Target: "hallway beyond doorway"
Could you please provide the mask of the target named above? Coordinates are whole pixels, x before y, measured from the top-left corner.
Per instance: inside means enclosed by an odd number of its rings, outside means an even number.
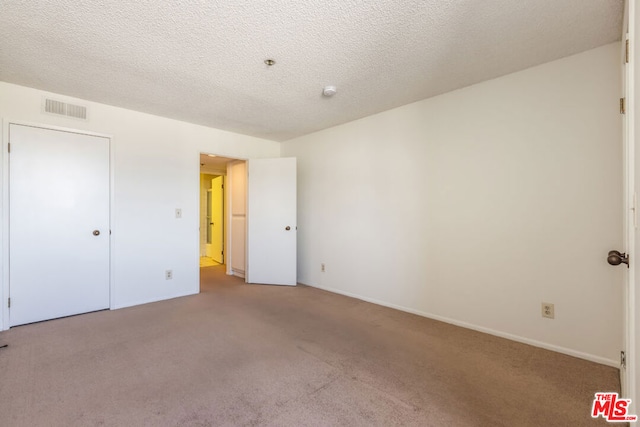
[[[224,265],[217,262],[210,257],[203,256],[201,257],[200,258],[200,263],[199,261],[200,268],[205,267],[209,267],[213,266]]]

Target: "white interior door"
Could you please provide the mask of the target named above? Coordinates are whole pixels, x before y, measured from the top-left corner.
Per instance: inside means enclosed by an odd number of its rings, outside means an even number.
[[[109,308],[109,138],[100,137],[20,125],[10,124],[9,129],[10,152],[9,157],[9,295],[11,299],[10,322],[11,326]]]
[[[640,169],[640,151],[636,149],[635,138],[635,130],[639,115],[636,110],[638,92],[634,89],[640,70],[636,65],[636,58],[640,51],[640,39],[637,34],[637,27],[640,17],[640,12],[635,1],[625,1],[625,18],[623,36],[623,46],[625,38],[629,39],[628,61],[624,67],[624,94],[626,101],[626,113],[624,117],[625,159],[625,179],[626,187],[625,191],[626,233],[626,251],[629,255],[629,268],[624,293],[624,350],[626,354],[626,365],[621,368],[622,391],[623,397],[632,399],[629,414],[637,414],[640,407],[638,400],[638,390],[640,386],[640,373],[637,368],[640,357],[640,340],[637,335],[640,331],[639,321],[640,317],[635,313],[640,305],[640,294],[637,290],[637,273],[640,259],[636,254],[635,250],[640,247],[640,234],[636,232],[638,224],[638,192],[640,177],[636,171]]]
[[[223,189],[223,176],[217,176],[211,180],[211,200],[209,216],[210,220],[211,246],[211,256],[213,260],[221,264],[224,264],[223,253],[224,230],[223,215],[224,198]]]
[[[247,270],[246,280],[250,283],[285,285],[296,285],[296,158],[276,158],[274,159],[256,159],[248,161],[248,199]]]
[[[625,238],[623,251],[627,254],[633,254],[635,243],[635,191],[634,176],[635,172],[634,157],[633,127],[630,126],[631,112],[627,108],[627,113],[622,116],[623,123],[624,159],[624,211],[625,215],[623,223]],[[634,353],[630,345],[633,341],[630,327],[634,314],[632,310],[632,299],[633,289],[632,284],[634,280],[636,265],[631,259],[626,270],[623,288],[623,350],[628,363],[623,363],[621,358],[620,373],[622,395],[626,397],[631,393],[632,384],[629,380],[628,376],[634,369],[635,362],[627,357]],[[628,105],[630,99],[628,67],[628,63],[625,67],[623,83],[625,101]]]

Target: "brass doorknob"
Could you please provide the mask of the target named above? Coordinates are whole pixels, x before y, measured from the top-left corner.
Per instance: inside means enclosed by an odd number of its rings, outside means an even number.
[[[100,235],[100,231],[98,230],[94,230],[93,233],[94,236],[98,236]]]
[[[285,229],[285,230],[289,231],[290,230],[290,226],[286,226]]]

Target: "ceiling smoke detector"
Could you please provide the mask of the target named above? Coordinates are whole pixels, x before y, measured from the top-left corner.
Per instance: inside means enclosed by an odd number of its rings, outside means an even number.
[[[336,87],[331,85],[329,86],[325,86],[323,89],[323,95],[326,97],[331,97],[335,95],[337,91]]]

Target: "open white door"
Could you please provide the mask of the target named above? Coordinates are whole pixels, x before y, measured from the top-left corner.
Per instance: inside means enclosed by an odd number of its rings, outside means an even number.
[[[9,124],[10,155],[9,160],[9,255],[10,326],[23,324],[109,308],[109,138],[13,124]]]
[[[251,283],[282,285],[296,285],[296,158],[276,158],[274,159],[254,159],[248,161],[247,228],[247,263],[246,282]]]
[[[211,188],[210,192],[211,200],[208,213],[210,221],[209,222],[211,242],[210,247],[210,255],[208,254],[214,261],[220,264],[224,264],[223,251],[224,246],[223,243],[224,239],[223,204],[224,197],[223,176],[217,176],[211,180]]]
[[[632,161],[633,157],[633,133],[632,114],[628,107],[625,115],[621,115],[623,132],[623,161],[624,171],[623,184],[624,188],[623,199],[623,209],[624,251],[627,255],[634,253],[634,194],[634,166]],[[625,357],[630,354],[629,347],[630,342],[629,331],[629,319],[634,315],[629,310],[629,298],[631,289],[630,285],[635,275],[635,267],[630,259],[625,273],[623,287],[623,353]],[[628,40],[629,22],[628,8],[625,12],[625,20],[623,25],[622,44],[623,67],[622,82],[622,97],[626,100],[627,108],[631,100],[630,94],[630,72],[633,66],[627,60],[626,44]],[[621,356],[620,372],[621,388],[621,393],[624,398],[629,396],[631,384],[628,377],[632,363],[627,364],[623,363],[623,357]]]
[[[628,60],[625,66],[624,83],[624,96],[626,100],[626,113],[624,117],[625,156],[626,214],[626,250],[629,255],[629,267],[624,296],[624,350],[626,354],[626,366],[621,367],[622,395],[631,400],[630,414],[638,414],[640,406],[638,400],[638,391],[640,387],[640,374],[637,369],[640,356],[640,341],[638,337],[640,316],[635,313],[640,306],[640,294],[637,290],[637,270],[640,265],[640,259],[636,254],[635,249],[640,247],[640,233],[637,233],[638,219],[638,197],[637,190],[640,186],[640,178],[636,172],[640,167],[640,150],[636,150],[635,137],[635,125],[640,123],[640,111],[636,109],[640,92],[635,90],[636,77],[640,77],[640,67],[635,67],[636,59],[640,53],[640,36],[636,27],[640,21],[640,10],[637,6],[635,0],[626,0],[625,5],[625,18],[623,36],[623,40],[628,39]]]

